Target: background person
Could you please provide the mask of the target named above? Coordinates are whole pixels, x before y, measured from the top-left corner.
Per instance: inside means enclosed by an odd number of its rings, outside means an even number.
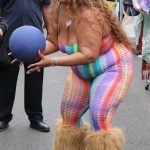
[[[4,70],[9,66],[9,62],[7,54],[5,50],[3,50],[2,46],[3,38],[2,38],[4,34],[5,34],[8,29],[8,26],[6,20],[2,17],[0,17],[0,77],[1,75],[1,74],[3,71]]]
[[[9,54],[8,44],[10,36],[15,29],[24,25],[31,25],[35,27],[36,27],[42,31],[42,18],[43,16],[46,26],[48,34],[49,32],[49,27],[51,26],[48,26],[49,22],[50,4],[50,0],[32,0],[28,1],[24,0],[0,0],[1,15],[7,19],[9,27],[9,29],[7,33],[4,38],[3,44],[8,51]],[[49,128],[43,121],[42,98],[43,75],[43,70],[39,71],[41,72],[37,72],[29,76],[29,75],[25,74],[25,96],[24,94],[25,102],[25,110],[28,116],[30,123],[30,127],[35,129],[36,130],[44,132],[48,132]],[[2,76],[0,79],[0,131],[1,131],[5,130],[8,126],[12,118],[12,109],[15,97],[16,87],[17,80],[19,71],[19,63],[17,62],[13,64],[12,64],[10,68],[2,74]],[[28,64],[24,64],[25,71],[26,73]]]

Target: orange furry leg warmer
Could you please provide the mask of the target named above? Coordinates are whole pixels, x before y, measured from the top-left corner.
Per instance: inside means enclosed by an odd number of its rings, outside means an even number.
[[[88,126],[87,125],[83,125],[81,128],[73,127],[59,123],[57,126],[55,139],[54,144],[54,150],[85,150],[84,140],[88,130]]]
[[[88,133],[87,137],[85,139],[85,150],[123,150],[124,138],[123,132],[119,129],[117,128],[112,128],[107,131],[97,132],[92,132],[92,131]]]

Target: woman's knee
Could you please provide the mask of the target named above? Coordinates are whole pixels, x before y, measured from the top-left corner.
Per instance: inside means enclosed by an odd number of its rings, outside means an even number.
[[[91,125],[94,129],[94,130],[98,131],[103,130],[107,130],[107,129],[110,125],[111,127],[110,122],[107,121],[109,120],[108,117],[107,113],[108,115],[108,110],[106,109],[102,109],[99,105],[95,105],[97,106],[90,107],[90,119]]]
[[[72,105],[74,104],[65,103],[64,105],[62,102],[61,107],[61,114],[63,121],[63,123],[68,125],[75,126],[80,126],[80,123],[82,115],[80,114],[82,114],[81,111],[83,110],[75,109],[76,108]]]

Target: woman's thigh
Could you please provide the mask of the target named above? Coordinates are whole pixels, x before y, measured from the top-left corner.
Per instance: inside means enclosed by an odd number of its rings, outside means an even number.
[[[67,76],[66,86],[65,88],[63,97],[61,105],[61,114],[63,119],[63,123],[68,125],[79,126],[81,125],[81,118],[84,113],[85,113],[88,108],[89,104],[89,93],[91,82],[87,80],[81,79],[77,76],[71,71],[70,70],[68,77]]]
[[[115,111],[120,103],[123,99],[128,88],[132,77],[132,71],[133,69],[131,64],[129,63],[120,62],[120,63],[115,65],[109,69],[104,73],[96,78],[95,79],[93,82],[91,86],[90,97],[90,106],[89,104],[90,110],[90,115],[91,123],[92,125],[95,130],[106,130],[111,127],[111,122],[112,116]]]

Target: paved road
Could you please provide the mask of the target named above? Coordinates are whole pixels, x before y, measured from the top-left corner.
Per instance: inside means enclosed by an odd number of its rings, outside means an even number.
[[[24,71],[22,66],[20,73],[18,81],[15,103],[13,110],[14,117],[10,124],[10,128],[5,131],[0,133],[0,150],[52,150],[52,141],[54,136],[55,128],[55,121],[60,117],[59,111],[59,107],[67,73],[68,72],[68,68],[63,67],[49,68],[45,70],[44,87],[43,100],[43,104],[45,120],[51,128],[51,133],[41,133],[33,130],[28,127],[29,123],[26,115],[24,111],[23,86]],[[150,150],[150,91],[144,91],[145,82],[141,80],[141,76],[140,72],[141,66],[141,59],[136,57],[135,58],[135,64],[134,77],[132,83],[126,96],[124,100],[117,111],[113,119],[113,124],[122,128],[123,128],[126,134],[126,141],[125,150]],[[59,53],[56,55],[60,55]],[[84,118],[88,118],[87,116]]]

